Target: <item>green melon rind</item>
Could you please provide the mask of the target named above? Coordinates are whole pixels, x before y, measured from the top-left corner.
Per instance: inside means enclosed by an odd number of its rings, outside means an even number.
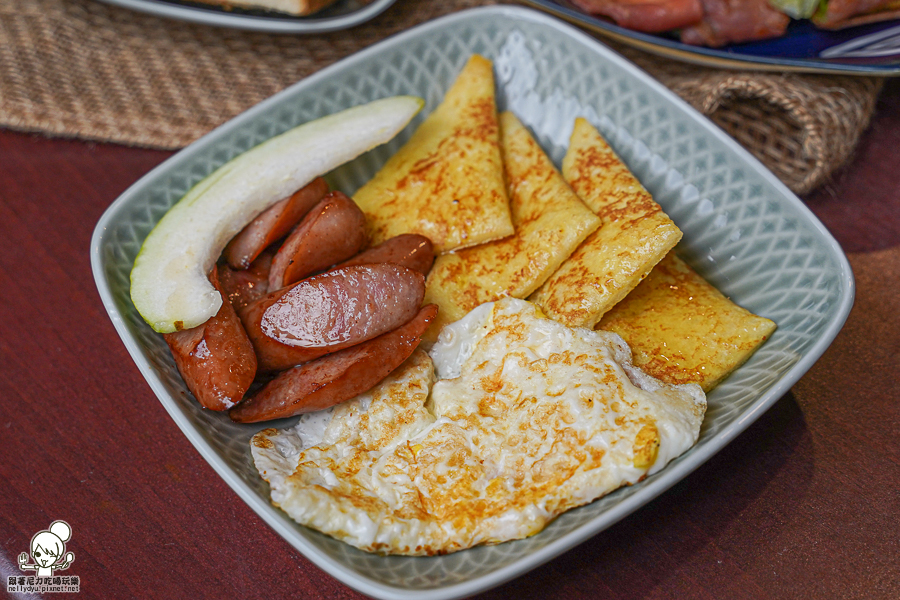
[[[197,184],[165,214],[143,243],[131,273],[131,298],[140,315],[156,332],[167,333],[200,325],[216,314],[222,303],[221,296],[206,278],[229,240],[266,208],[322,175],[389,140],[405,127],[424,104],[420,97],[398,96],[375,101],[309,122],[271,139],[234,158]]]

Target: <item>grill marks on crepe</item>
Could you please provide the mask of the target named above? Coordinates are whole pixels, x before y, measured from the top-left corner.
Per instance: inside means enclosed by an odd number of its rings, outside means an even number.
[[[600,221],[570,188],[529,132],[511,112],[501,114],[501,143],[515,234],[509,237],[443,255],[437,258],[427,280],[425,302],[435,302],[440,308],[438,319],[426,335],[426,340],[434,340],[443,325],[459,319],[478,305],[507,296],[525,298],[545,281],[588,235],[600,225]]]
[[[475,54],[463,69],[439,106],[424,121],[405,145],[393,155],[374,177],[354,194],[354,199],[366,215],[371,243],[378,244],[390,237],[405,233],[417,233],[431,239],[437,254],[505,237],[513,233],[501,161],[492,62]]]
[[[628,294],[652,268],[682,238],[682,233],[616,155],[599,133],[584,119],[578,118],[575,124],[568,151],[563,162],[563,175],[578,195],[601,219],[603,224],[580,245],[530,298],[549,316],[567,325],[592,327],[613,306]]]
[[[631,293],[604,316],[596,328],[618,333],[632,348],[634,364],[654,377],[669,383],[697,383],[707,392],[742,364],[771,336],[776,327],[773,321],[755,315],[735,304],[705,280],[671,251]]]

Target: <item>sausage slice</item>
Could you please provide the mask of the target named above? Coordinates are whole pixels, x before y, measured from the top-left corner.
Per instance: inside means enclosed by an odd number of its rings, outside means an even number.
[[[221,291],[225,297],[229,299],[235,310],[240,311],[251,303],[266,295],[268,291],[268,277],[274,253],[270,251],[264,251],[244,270],[236,270],[225,264],[219,264],[217,268]]]
[[[403,234],[388,239],[379,245],[364,251],[343,263],[338,264],[335,268],[364,264],[383,263],[392,263],[402,265],[427,275],[434,261],[434,251],[432,242],[426,237],[418,234]]]
[[[432,304],[422,308],[412,320],[395,330],[363,343],[348,348],[286,371],[271,381],[254,396],[246,400],[229,411],[229,415],[235,422],[250,423],[293,416],[298,414],[320,410],[350,399],[372,388],[407,359],[419,344],[420,337],[437,314],[437,306]]]
[[[240,314],[258,357],[260,372],[283,370],[373,338],[389,331],[410,320],[417,312],[424,297],[425,277],[419,272],[395,264],[371,264],[336,269],[303,280],[291,287],[275,291],[249,305]]]
[[[220,411],[229,409],[241,400],[253,381],[257,370],[257,360],[251,343],[231,303],[224,298],[222,306],[216,315],[203,324],[193,328],[164,335],[177,367],[189,389],[204,408]],[[222,295],[215,268],[210,275],[210,280]]]

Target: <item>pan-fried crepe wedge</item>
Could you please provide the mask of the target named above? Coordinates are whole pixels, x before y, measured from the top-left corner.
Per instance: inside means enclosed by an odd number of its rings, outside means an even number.
[[[513,230],[503,176],[495,98],[492,63],[481,56],[473,55],[437,109],[425,120],[412,137],[353,198],[366,214],[372,246],[402,233],[418,233],[430,238],[438,254],[512,235]]]
[[[604,316],[596,328],[619,334],[632,348],[634,365],[655,377],[671,384],[697,383],[707,392],[735,369],[745,362],[762,343],[770,337],[776,326],[774,322],[755,315],[733,303],[674,254],[670,252],[631,293]]]
[[[425,302],[439,305],[438,317],[425,334],[425,339],[433,341],[444,324],[458,320],[478,305],[508,296],[523,299],[544,282],[589,234],[600,226],[600,219],[577,197],[527,130],[511,112],[501,114],[501,142],[513,221],[516,232],[513,236],[440,256],[436,260],[426,282]]]
[[[309,15],[315,13],[337,0],[195,0],[203,3],[222,6],[229,9],[233,6],[245,8],[258,9],[262,9],[286,13],[301,16]]]
[[[600,135],[585,119],[579,118],[575,124],[568,151],[563,162],[563,175],[582,200],[601,218],[603,223],[543,285],[531,298],[549,316],[569,326],[594,326],[609,309],[624,298],[681,239],[682,233],[662,210]]]

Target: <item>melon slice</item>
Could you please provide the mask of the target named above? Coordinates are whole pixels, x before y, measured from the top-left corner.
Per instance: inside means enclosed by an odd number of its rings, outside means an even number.
[[[201,181],[167,212],[145,240],[131,273],[131,297],[140,315],[156,332],[167,333],[198,326],[217,313],[222,297],[208,281],[208,274],[229,240],[262,211],[327,172],[394,137],[424,105],[421,99],[409,96],[398,96],[375,101],[309,122],[271,139],[234,158]]]

